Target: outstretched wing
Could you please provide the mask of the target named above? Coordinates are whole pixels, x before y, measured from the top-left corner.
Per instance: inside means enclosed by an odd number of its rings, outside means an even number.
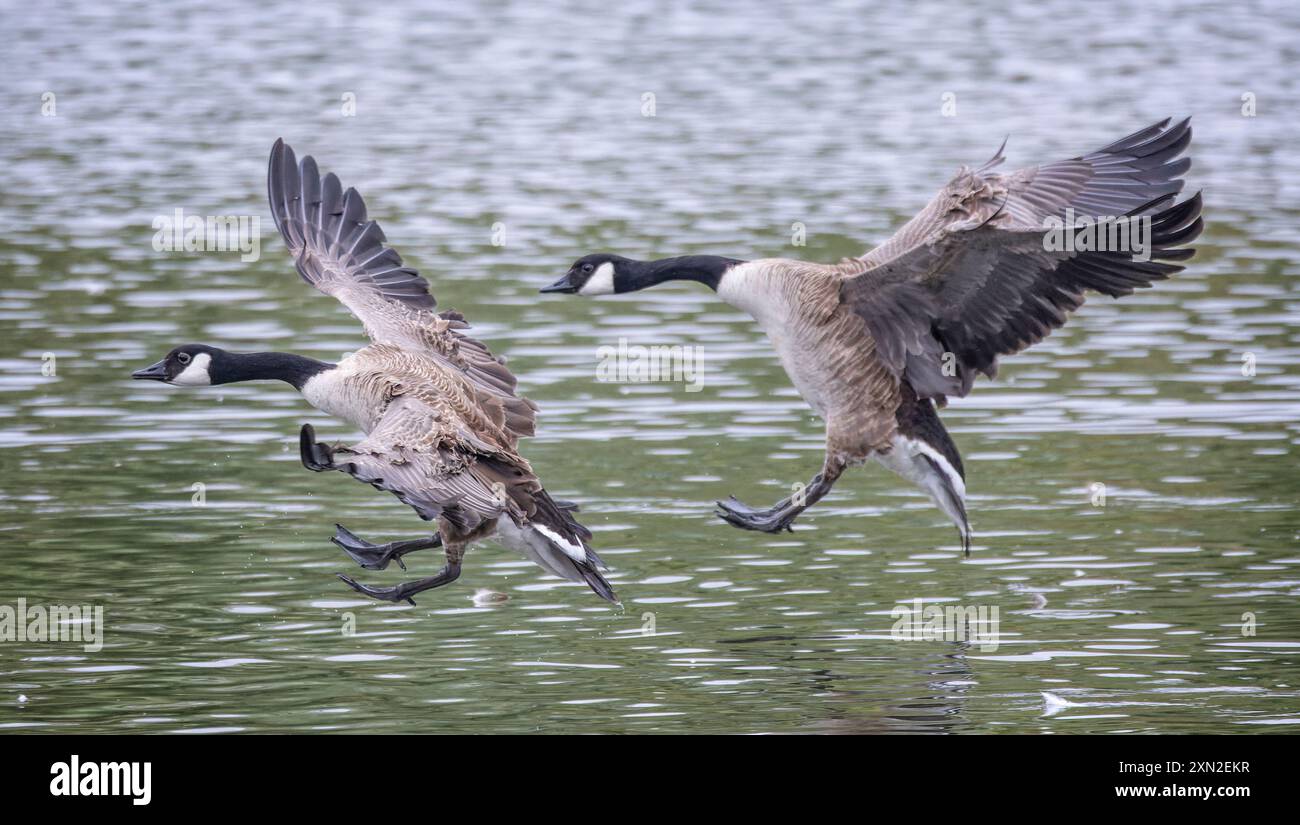
[[[273,218],[304,280],[326,294],[334,296],[359,315],[382,306],[366,299],[374,298],[416,310],[431,310],[437,305],[424,278],[410,267],[404,267],[397,252],[385,246],[385,234],[376,222],[368,220],[365,203],[354,187],[343,191],[339,179],[331,172],[322,179],[313,157],[306,156],[299,165],[292,149],[279,138],[272,147],[268,173],[268,192]]]
[[[436,303],[427,281],[412,268],[404,266],[398,252],[385,245],[386,237],[377,223],[368,219],[365,203],[355,188],[342,189],[339,179],[332,172],[322,177],[311,155],[298,162],[291,147],[278,139],[271,150],[268,173],[268,193],[273,217],[302,278],[318,290],[339,300],[361,321],[368,336],[376,342],[393,344],[412,351],[421,351],[458,370],[481,387],[502,395],[514,396],[517,381],[508,368],[481,342],[458,331],[468,327],[463,316],[454,312],[435,313]],[[531,422],[522,435],[532,435]]]
[[[1168,128],[1168,119],[1085,156],[1001,175],[988,171],[1002,162],[1001,151],[978,170],[962,169],[928,206],[890,239],[861,258],[862,268],[850,267],[841,285],[841,299],[865,320],[887,366],[900,378],[905,377],[923,398],[967,394],[977,372],[995,376],[998,356],[1013,354],[1041,340],[1066,322],[1068,313],[1080,307],[1087,289],[1118,298],[1176,273],[1195,250],[1178,247],[1197,238],[1202,228],[1200,194],[1175,204],[1191,159],[1176,159],[1190,143],[1191,131],[1186,120]],[[1059,231],[1056,244],[1048,236],[1049,222],[1127,218],[1149,218],[1149,233],[1142,244],[1138,224],[1130,223],[1128,250],[1078,251],[1079,230],[1071,222]]]

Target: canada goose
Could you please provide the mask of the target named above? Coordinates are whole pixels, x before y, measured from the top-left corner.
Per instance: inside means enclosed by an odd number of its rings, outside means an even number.
[[[803,397],[827,423],[824,467],[805,488],[768,509],[749,508],[733,498],[719,504],[718,516],[740,528],[779,533],[827,493],[846,468],[873,459],[924,490],[956,525],[969,555],[971,535],[965,504],[965,476],[959,452],[935,412],[951,395],[966,396],[978,372],[994,378],[999,356],[1014,354],[1043,339],[1083,303],[1085,289],[1119,297],[1176,273],[1195,250],[1173,248],[1194,240],[1202,230],[1200,194],[1175,204],[1191,159],[1176,160],[1192,139],[1188,119],[1170,127],[1167,119],[1084,156],[1003,174],[990,172],[1003,161],[1002,147],[989,161],[973,170],[963,166],[935,198],[890,238],[861,257],[830,265],[783,259],[744,260],[699,254],[645,262],[610,254],[581,257],[559,281],[541,291],[584,295],[625,294],[673,280],[698,281],[710,287],[727,303],[752,315],[772,342],[788,375]],[[1124,227],[1123,239],[1146,228],[1145,252],[1131,239],[1127,251],[1112,251],[1088,241],[1088,227],[1074,215],[1099,224],[1106,217],[1137,219],[1100,225]]]
[[[281,380],[293,385],[315,408],[351,423],[368,435],[355,445],[334,447],[318,442],[310,424],[300,430],[302,464],[314,471],[338,470],[395,495],[426,520],[437,520],[438,532],[428,538],[372,545],[338,524],[332,540],[363,568],[381,570],[414,550],[443,547],[447,563],[437,575],[387,588],[372,587],[339,575],[354,591],[394,603],[458,579],[467,545],[492,534],[552,574],[585,583],[603,599],[618,602],[612,588],[597,568],[604,565],[588,544],[591,534],[572,516],[573,505],[553,501],[516,447],[518,437],[534,435],[535,404],[515,393],[516,378],[483,344],[461,331],[469,326],[458,312],[438,312],[426,280],[384,245],[385,237],[377,222],[367,220],[363,198],[331,173],[322,178],[310,155],[297,164],[293,150],[277,139],[271,152],[268,179],[271,212],[303,280],[323,293],[335,297],[361,321],[372,343],[335,364],[286,353],[237,353],[195,343],[174,348],[163,360],[132,375],[180,386],[208,386],[248,380]]]

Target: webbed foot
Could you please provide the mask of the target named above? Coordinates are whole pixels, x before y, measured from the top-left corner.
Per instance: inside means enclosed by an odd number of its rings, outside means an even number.
[[[437,534],[427,539],[391,542],[380,545],[375,544],[358,537],[340,524],[336,524],[336,532],[330,541],[343,549],[362,568],[374,570],[384,570],[394,560],[403,571],[407,569],[401,557],[407,553],[417,550],[441,546],[441,537]]]

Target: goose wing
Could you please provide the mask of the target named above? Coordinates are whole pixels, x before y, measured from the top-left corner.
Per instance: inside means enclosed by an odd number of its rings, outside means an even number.
[[[323,293],[337,298],[360,320],[371,340],[425,353],[465,375],[478,386],[503,396],[515,396],[516,377],[483,343],[460,332],[469,326],[457,312],[435,312],[436,302],[425,279],[412,268],[403,265],[400,255],[385,244],[386,238],[378,223],[368,219],[365,203],[355,188],[342,189],[339,179],[332,172],[322,177],[311,155],[298,162],[292,149],[278,139],[271,150],[268,173],[268,193],[273,218],[302,278]],[[532,435],[532,416],[518,435]]]
[[[995,376],[998,356],[1017,353],[1066,323],[1068,313],[1082,305],[1087,289],[1118,298],[1178,272],[1195,250],[1178,247],[1197,238],[1202,228],[1200,194],[1175,204],[1191,159],[1177,159],[1192,139],[1187,119],[1170,127],[1167,119],[1084,156],[998,175],[991,170],[1003,161],[1002,150],[980,168],[964,169],[916,216],[885,242],[845,268],[840,298],[866,321],[882,360],[896,377],[906,378],[923,398],[968,394],[976,373]],[[1144,251],[1077,251],[1077,245],[1049,241],[1049,219],[1081,218],[1150,218]]]

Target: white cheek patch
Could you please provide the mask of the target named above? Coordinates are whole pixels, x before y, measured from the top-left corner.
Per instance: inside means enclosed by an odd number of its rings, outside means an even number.
[[[586,283],[579,289],[578,294],[587,296],[611,294],[615,293],[614,284],[614,265],[609,262],[601,264]]]
[[[168,383],[181,386],[206,386],[211,384],[208,368],[212,357],[206,353],[201,353],[194,357],[190,364]]]

